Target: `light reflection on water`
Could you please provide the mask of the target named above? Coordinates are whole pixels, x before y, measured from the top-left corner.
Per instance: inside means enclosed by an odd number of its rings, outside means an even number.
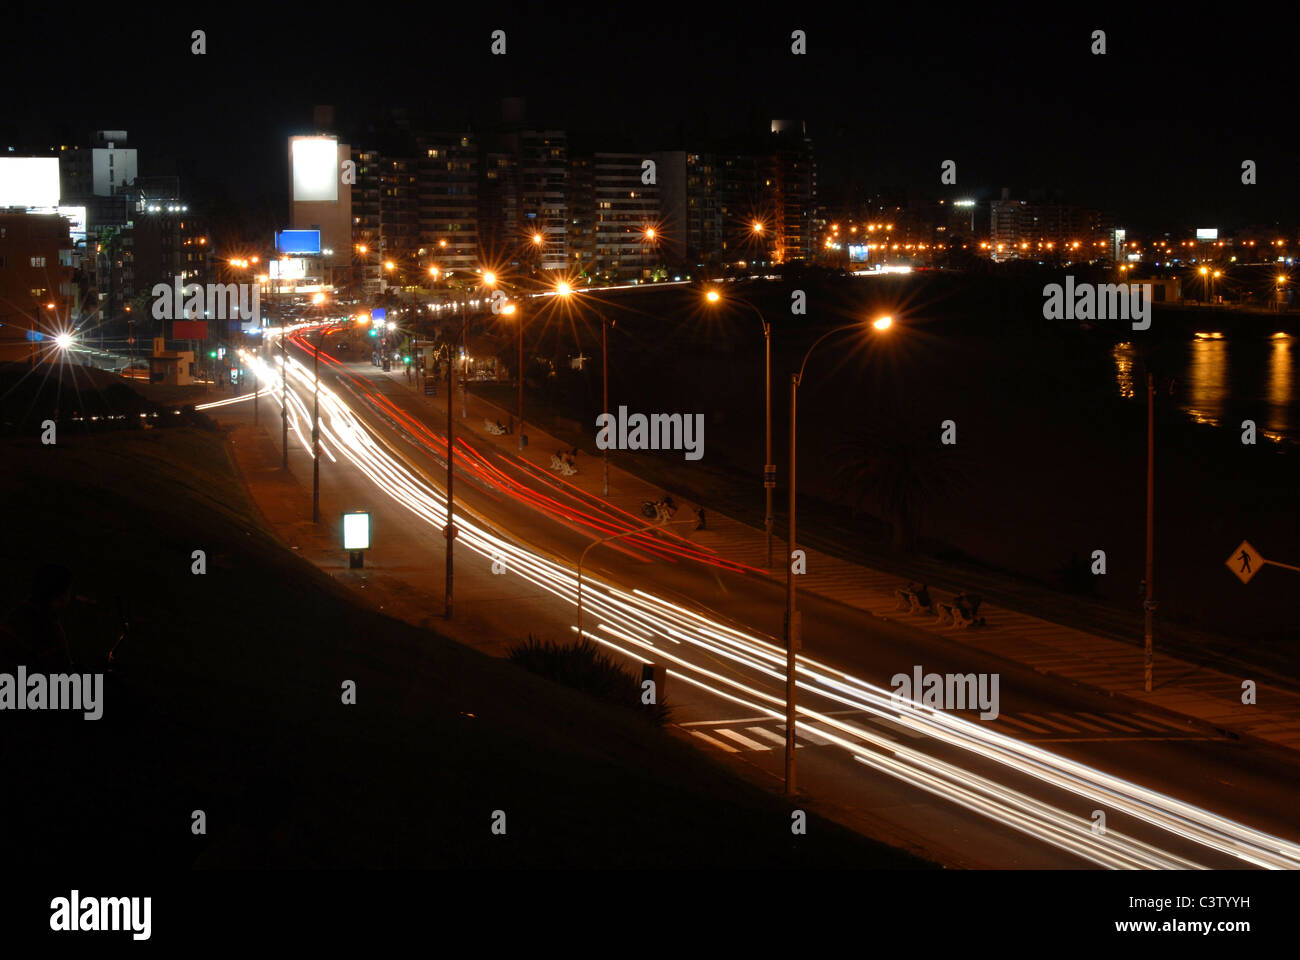
[[[1198,336],[1191,342],[1186,374],[1187,400],[1184,409],[1196,422],[1217,425],[1224,415],[1228,393],[1228,342],[1224,339],[1209,339]]]
[[[1112,349],[1112,354],[1115,364],[1116,383],[1121,397],[1127,399],[1135,397],[1134,380],[1134,369],[1137,352],[1132,342],[1123,342],[1115,345]]]
[[[1228,414],[1230,400],[1240,407],[1258,409],[1260,435],[1275,441],[1300,441],[1300,397],[1294,393],[1296,356],[1292,338],[1281,332],[1265,342],[1253,339],[1238,342],[1236,352],[1230,355],[1228,338],[1220,332],[1196,333],[1185,347],[1184,362],[1176,382],[1180,408],[1197,423],[1221,425]],[[1138,398],[1137,383],[1140,355],[1134,342],[1121,342],[1110,348],[1115,388],[1122,399]]]
[[[1290,338],[1276,337],[1270,343],[1270,351],[1268,360],[1267,389],[1266,397],[1269,409],[1269,417],[1266,430],[1262,432],[1271,439],[1280,441],[1286,437],[1290,428],[1290,405],[1292,401],[1293,359]]]

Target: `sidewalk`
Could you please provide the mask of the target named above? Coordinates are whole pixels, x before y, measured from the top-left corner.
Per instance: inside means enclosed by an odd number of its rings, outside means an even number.
[[[1223,733],[1300,751],[1300,696],[1246,675],[1235,676],[1162,654],[1156,644],[1153,691],[1143,690],[1143,650],[1139,647],[986,603],[979,607],[989,626],[966,630],[938,624],[935,616],[898,611],[894,590],[903,585],[903,577],[845,561],[801,545],[807,556],[807,573],[800,577],[799,589],[1028,666],[1040,673],[1119,696],[1210,725]],[[518,435],[493,436],[484,429],[484,419],[506,423],[514,414],[470,393],[466,401],[467,418],[456,417],[458,430],[549,471],[552,453],[566,445],[529,424],[526,429],[528,448],[517,451]],[[767,565],[766,533],[709,510],[706,530],[691,533],[691,541],[724,557],[766,571]],[[664,491],[612,465],[609,470],[609,502],[635,514],[644,500],[659,500]],[[602,469],[600,460],[580,454],[577,474],[565,479],[596,498],[602,493]],[[389,375],[446,418],[445,383],[439,397],[426,397],[396,369]],[[776,536],[773,551],[777,571],[765,574],[784,581],[785,540]],[[1256,681],[1255,706],[1241,703],[1244,680]],[[930,586],[935,603],[949,601],[958,591]],[[679,499],[683,511],[692,507]]]

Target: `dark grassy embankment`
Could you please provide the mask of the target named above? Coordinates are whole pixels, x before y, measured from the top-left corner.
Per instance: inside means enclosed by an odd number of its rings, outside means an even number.
[[[356,605],[344,589],[284,549],[259,525],[215,432],[186,428],[67,436],[46,447],[34,435],[3,438],[0,490],[11,509],[0,568],[0,609],[6,614],[23,599],[36,565],[54,559],[73,568],[77,598],[63,619],[82,669],[97,669],[117,633],[116,597],[128,604],[133,627],[98,721],[48,713],[0,713],[6,784],[1,808],[11,866],[99,867],[770,866],[916,867],[918,862],[819,820],[805,837],[791,837],[788,803],[757,790],[637,716]],[[206,836],[190,832],[195,810],[206,813]],[[489,831],[496,810],[506,813],[506,836]],[[194,550],[206,551],[207,573],[192,574]],[[356,705],[340,702],[344,681],[356,683]]]

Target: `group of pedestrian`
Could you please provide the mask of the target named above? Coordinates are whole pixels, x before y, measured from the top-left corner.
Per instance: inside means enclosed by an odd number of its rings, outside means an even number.
[[[908,583],[906,590],[907,593],[915,597],[920,608],[928,610],[931,606],[931,598],[926,584],[913,581]]]
[[[968,594],[964,592],[953,598],[953,607],[960,612],[963,618],[976,625],[983,625],[985,620],[981,617],[976,619],[982,600],[981,596]]]

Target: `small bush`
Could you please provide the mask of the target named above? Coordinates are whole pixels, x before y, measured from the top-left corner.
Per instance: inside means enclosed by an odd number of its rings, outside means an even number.
[[[513,646],[508,653],[508,659],[543,677],[581,691],[602,701],[633,710],[659,727],[668,721],[670,710],[661,695],[655,704],[642,704],[641,680],[624,669],[588,639],[564,646],[551,641],[538,641],[530,634],[526,642]]]

